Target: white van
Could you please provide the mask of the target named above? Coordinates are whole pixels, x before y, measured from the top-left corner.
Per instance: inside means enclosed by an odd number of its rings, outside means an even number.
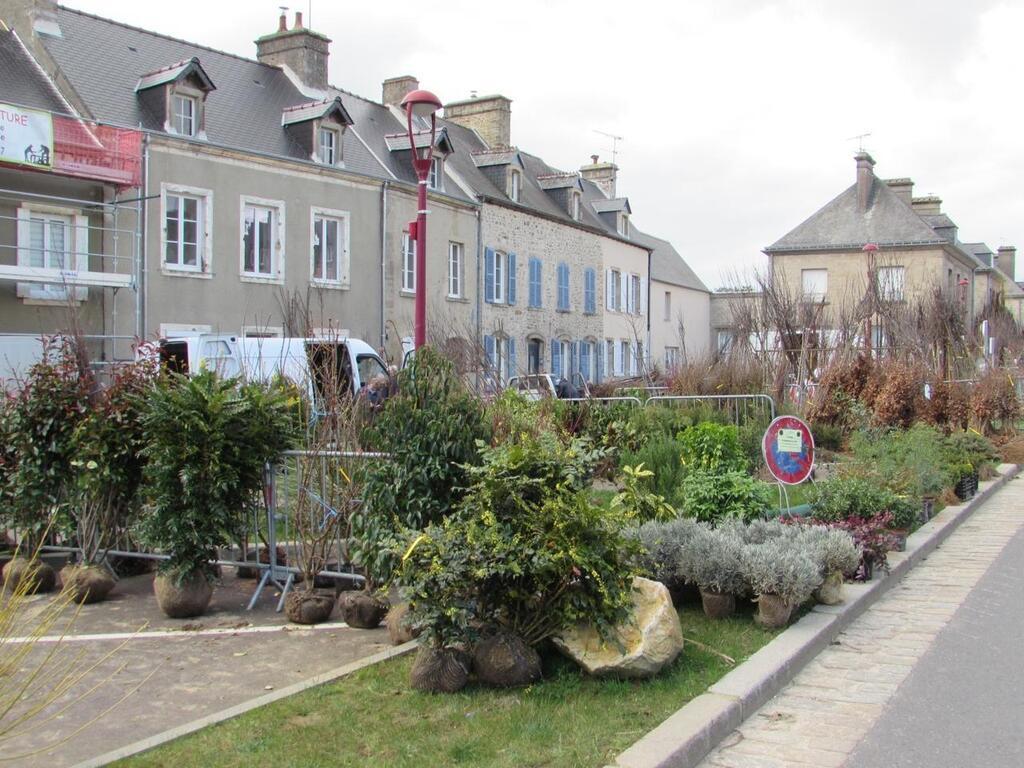
[[[300,388],[315,402],[319,402],[323,394],[323,373],[331,365],[336,365],[338,381],[356,397],[373,381],[388,377],[387,366],[373,348],[362,340],[349,338],[250,338],[234,334],[206,333],[192,333],[162,338],[158,343],[160,359],[170,370],[184,374],[210,368],[222,376],[267,382],[280,374]]]

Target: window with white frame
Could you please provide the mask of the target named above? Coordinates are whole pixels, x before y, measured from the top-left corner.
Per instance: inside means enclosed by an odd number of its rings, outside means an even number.
[[[666,321],[671,321],[672,317],[672,296],[671,291],[664,291],[664,315],[663,319]]]
[[[282,202],[243,197],[242,212],[242,277],[247,278],[279,280],[283,278],[283,254],[281,246],[283,239],[283,216],[284,206]]]
[[[605,353],[606,375],[608,378],[615,376],[617,371],[615,363],[616,353],[616,345],[614,340],[610,339],[606,339],[605,344]]]
[[[679,367],[680,359],[680,351],[679,347],[671,346],[665,346],[665,353],[664,362],[666,370],[670,372],[675,370]]]
[[[449,242],[448,269],[448,298],[461,298],[462,294],[463,254],[464,248],[462,243],[453,242]]]
[[[595,342],[584,340],[579,343],[579,351],[578,370],[585,381],[590,382],[594,380],[595,370]]]
[[[902,301],[904,298],[905,276],[905,271],[903,266],[878,267],[877,274],[879,297],[885,301]]]
[[[610,269],[607,274],[606,297],[606,301],[607,309],[611,311],[621,311],[622,284],[622,276],[620,271],[616,269]]]
[[[443,190],[443,159],[436,155],[432,157],[427,179],[428,188],[435,190]]]
[[[337,164],[339,153],[339,138],[338,131],[331,128],[321,127],[319,130],[318,153],[319,161],[324,164],[333,166]]]
[[[510,170],[509,189],[509,196],[512,201],[516,202],[520,202],[521,186],[521,173],[517,170]]]
[[[313,208],[311,212],[312,224],[311,249],[311,279],[314,283],[337,287],[347,287],[349,283],[349,217],[347,212]]]
[[[629,238],[630,234],[630,228],[629,215],[625,213],[621,213],[619,217],[619,223],[618,232],[621,236]]]
[[[641,281],[640,276],[631,273],[628,278],[627,306],[626,311],[630,314],[639,314],[641,310]]]
[[[577,221],[581,220],[581,214],[582,210],[581,203],[581,195],[577,190],[572,193],[571,199],[570,212],[573,219]]]
[[[416,240],[410,237],[409,232],[403,233],[402,252],[401,290],[405,292],[414,292],[416,289]]]
[[[501,252],[495,251],[493,263],[493,268],[492,287],[494,303],[505,303],[505,272],[507,261],[507,254]]]
[[[816,269],[805,269],[801,270],[801,276],[802,294],[805,301],[823,301],[827,295],[828,283],[828,274],[827,269]]]
[[[734,342],[734,334],[732,331],[724,330],[719,330],[717,333],[717,348],[719,355],[724,356],[728,354],[731,350]]]
[[[567,340],[556,339],[552,341],[552,360],[551,373],[556,379],[561,378],[570,378],[572,371],[572,344]]]
[[[17,242],[18,246],[18,267],[63,270],[87,269],[87,255],[88,227],[86,217],[20,208],[18,212]],[[38,284],[28,284],[18,283],[17,294],[21,298],[48,301],[65,301],[68,297],[68,289],[63,285],[54,283]],[[76,289],[75,297],[79,299],[85,298],[86,289]]]
[[[631,371],[631,362],[633,357],[631,351],[631,343],[627,340],[620,340],[619,360],[617,360],[617,364],[618,372],[623,375],[629,375]]]
[[[175,133],[185,136],[192,136],[196,135],[197,119],[197,100],[193,97],[175,93],[172,98],[172,127]]]
[[[544,341],[538,338],[531,338],[527,340],[527,374],[537,374],[541,372],[543,368],[544,348]]]
[[[203,212],[204,198],[184,193],[167,192],[165,196],[164,243],[164,263],[168,268],[198,271],[202,269],[203,242],[205,226]]]

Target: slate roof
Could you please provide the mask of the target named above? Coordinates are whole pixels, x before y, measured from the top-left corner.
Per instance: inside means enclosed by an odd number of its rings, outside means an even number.
[[[961,249],[973,255],[983,266],[992,267],[993,250],[984,243],[978,243],[960,243]]]
[[[707,287],[690,267],[670,242],[644,233],[632,227],[632,239],[652,249],[651,266],[651,279],[657,281],[704,292],[711,293]]]
[[[627,213],[631,213],[631,209],[629,205],[628,198],[623,197],[621,198],[607,199],[593,201],[592,205],[598,213],[613,212],[623,211]]]
[[[203,85],[204,90],[209,91],[215,90],[215,86],[202,67],[197,57],[193,57],[187,60],[168,66],[163,67],[153,72],[143,74],[136,85],[135,90],[140,91],[153,87],[177,81],[184,76],[194,74]]]
[[[794,229],[767,248],[766,252],[842,249],[861,247],[870,242],[882,247],[915,244],[942,244],[947,242],[882,180],[874,177],[869,202],[865,212],[859,210],[857,199],[857,184],[852,185]]]
[[[14,105],[49,111],[60,112],[68,109],[47,78],[38,67],[13,30],[9,31],[0,30],[0,71],[3,75],[0,79],[0,101]]]
[[[286,108],[282,113],[281,121],[283,125],[290,125],[317,119],[321,119],[332,114],[337,114],[339,122],[345,125],[352,125],[352,120],[345,109],[340,96],[331,99],[298,105]]]

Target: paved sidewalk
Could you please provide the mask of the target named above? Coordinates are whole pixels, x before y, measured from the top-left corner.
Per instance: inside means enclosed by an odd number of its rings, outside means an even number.
[[[896,693],[1006,546],[1024,527],[1024,482],[1016,480],[998,491],[933,553],[837,638],[836,642],[809,664],[783,691],[757,711],[701,763],[699,768],[780,768],[808,766],[819,768],[860,768],[858,763],[849,759]],[[1006,738],[1017,738],[1016,733],[1006,732]]]

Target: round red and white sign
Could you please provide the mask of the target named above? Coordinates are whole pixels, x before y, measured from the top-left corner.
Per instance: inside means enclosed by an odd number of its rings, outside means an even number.
[[[792,416],[780,416],[773,420],[766,430],[762,439],[762,451],[769,471],[780,482],[791,485],[800,484],[810,476],[814,460],[814,445],[813,436],[808,425],[799,418]]]

